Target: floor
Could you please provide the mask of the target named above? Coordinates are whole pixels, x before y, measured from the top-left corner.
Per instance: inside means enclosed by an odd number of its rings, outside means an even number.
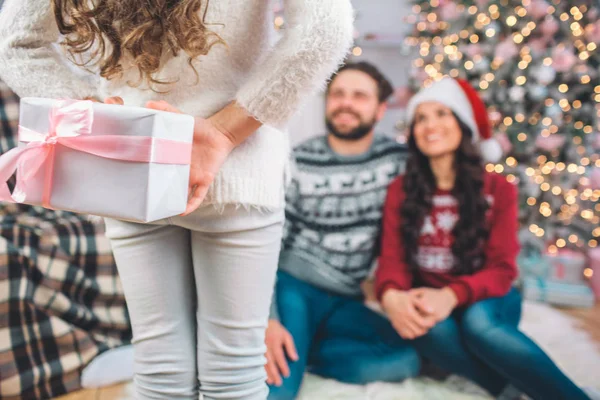
[[[124,385],[116,385],[100,389],[91,389],[78,391],[65,396],[61,396],[55,400],[113,400],[121,397],[124,393]]]
[[[593,309],[566,309],[562,311],[577,319],[580,327],[590,333],[600,348],[600,301]],[[60,397],[56,400],[113,400],[123,395],[124,389],[124,385],[117,385],[100,389],[84,390]]]

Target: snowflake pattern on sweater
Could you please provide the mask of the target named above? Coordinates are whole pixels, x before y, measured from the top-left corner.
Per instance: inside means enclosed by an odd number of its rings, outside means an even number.
[[[377,252],[383,205],[389,183],[403,171],[406,148],[385,135],[375,135],[371,149],[363,155],[346,157],[335,154],[328,145],[326,135],[311,139],[295,148],[296,167],[291,184],[286,193],[286,219],[280,268],[289,273],[339,294],[354,295],[360,292],[360,282],[368,275]],[[298,271],[295,263],[289,262],[289,256],[299,257],[306,261],[302,271]]]
[[[425,217],[420,233],[420,245],[417,254],[417,259],[420,266],[424,269],[433,272],[449,272],[453,267],[455,260],[451,248],[453,241],[453,237],[452,232],[459,219],[458,210],[458,202],[454,197],[448,194],[437,194],[433,196],[432,202],[434,207],[431,214]],[[493,203],[493,196],[486,196],[489,205]]]

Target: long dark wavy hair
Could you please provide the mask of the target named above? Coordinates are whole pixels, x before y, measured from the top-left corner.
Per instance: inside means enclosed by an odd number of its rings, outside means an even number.
[[[52,6],[59,31],[66,37],[62,43],[71,56],[73,62],[81,66],[98,64],[101,76],[108,79],[118,76],[123,72],[122,56],[126,54],[130,55],[140,74],[140,81],[129,85],[138,86],[143,80],[153,89],[158,85],[170,84],[174,82],[155,79],[152,75],[159,71],[161,64],[161,58],[164,54],[175,55],[182,51],[188,55],[188,64],[196,71],[192,63],[196,57],[207,54],[215,44],[226,44],[219,35],[209,29],[205,20],[208,0],[204,12],[200,15],[204,0],[97,0],[93,1],[81,0],[51,0]],[[90,60],[82,60],[78,56],[91,52]]]
[[[478,150],[473,143],[471,130],[454,114],[462,133],[462,139],[455,154],[454,169],[456,173],[455,184],[450,194],[458,201],[459,218],[452,232],[454,239],[452,252],[455,257],[455,263],[452,272],[456,275],[472,274],[482,267],[484,260],[484,244],[488,236],[485,214],[489,206],[483,194],[484,178],[484,167]],[[410,128],[410,134],[408,142],[409,156],[403,182],[405,199],[400,211],[403,222],[400,233],[404,243],[406,261],[413,272],[418,270],[417,254],[418,250],[418,240],[425,217],[430,213],[432,206],[432,199],[437,187],[436,181],[431,169],[428,157],[419,150],[414,139],[414,121]]]

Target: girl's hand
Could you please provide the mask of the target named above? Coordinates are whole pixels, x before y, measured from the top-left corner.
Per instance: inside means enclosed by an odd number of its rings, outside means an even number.
[[[415,299],[415,305],[422,314],[433,317],[436,323],[444,320],[449,317],[449,316],[457,305],[457,298],[453,291],[449,288],[436,289],[432,288],[418,288],[410,290],[410,292]]]
[[[405,339],[414,339],[427,333],[435,324],[433,317],[421,314],[417,308],[415,303],[416,297],[409,292],[395,289],[388,289],[383,295],[381,303],[389,318],[393,326],[400,336]]]
[[[197,117],[195,119],[191,164],[190,167],[189,194],[187,207],[185,211],[182,215],[187,215],[193,212],[200,206],[217,174],[227,157],[235,147],[235,143],[230,136],[216,125],[211,118],[205,119]],[[169,112],[182,113],[165,101],[152,101],[147,103],[147,107],[152,109]]]

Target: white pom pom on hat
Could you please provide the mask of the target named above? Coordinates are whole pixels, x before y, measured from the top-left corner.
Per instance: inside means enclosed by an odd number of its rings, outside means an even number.
[[[435,82],[430,86],[422,89],[415,95],[410,100],[407,107],[407,118],[412,122],[416,110],[419,105],[425,102],[438,102],[446,106],[452,110],[464,124],[470,128],[473,134],[473,141],[479,145],[480,151],[484,161],[494,163],[499,161],[503,154],[502,149],[498,141],[493,137],[486,106],[476,91],[467,81],[460,79],[454,79],[447,76],[442,79]]]

